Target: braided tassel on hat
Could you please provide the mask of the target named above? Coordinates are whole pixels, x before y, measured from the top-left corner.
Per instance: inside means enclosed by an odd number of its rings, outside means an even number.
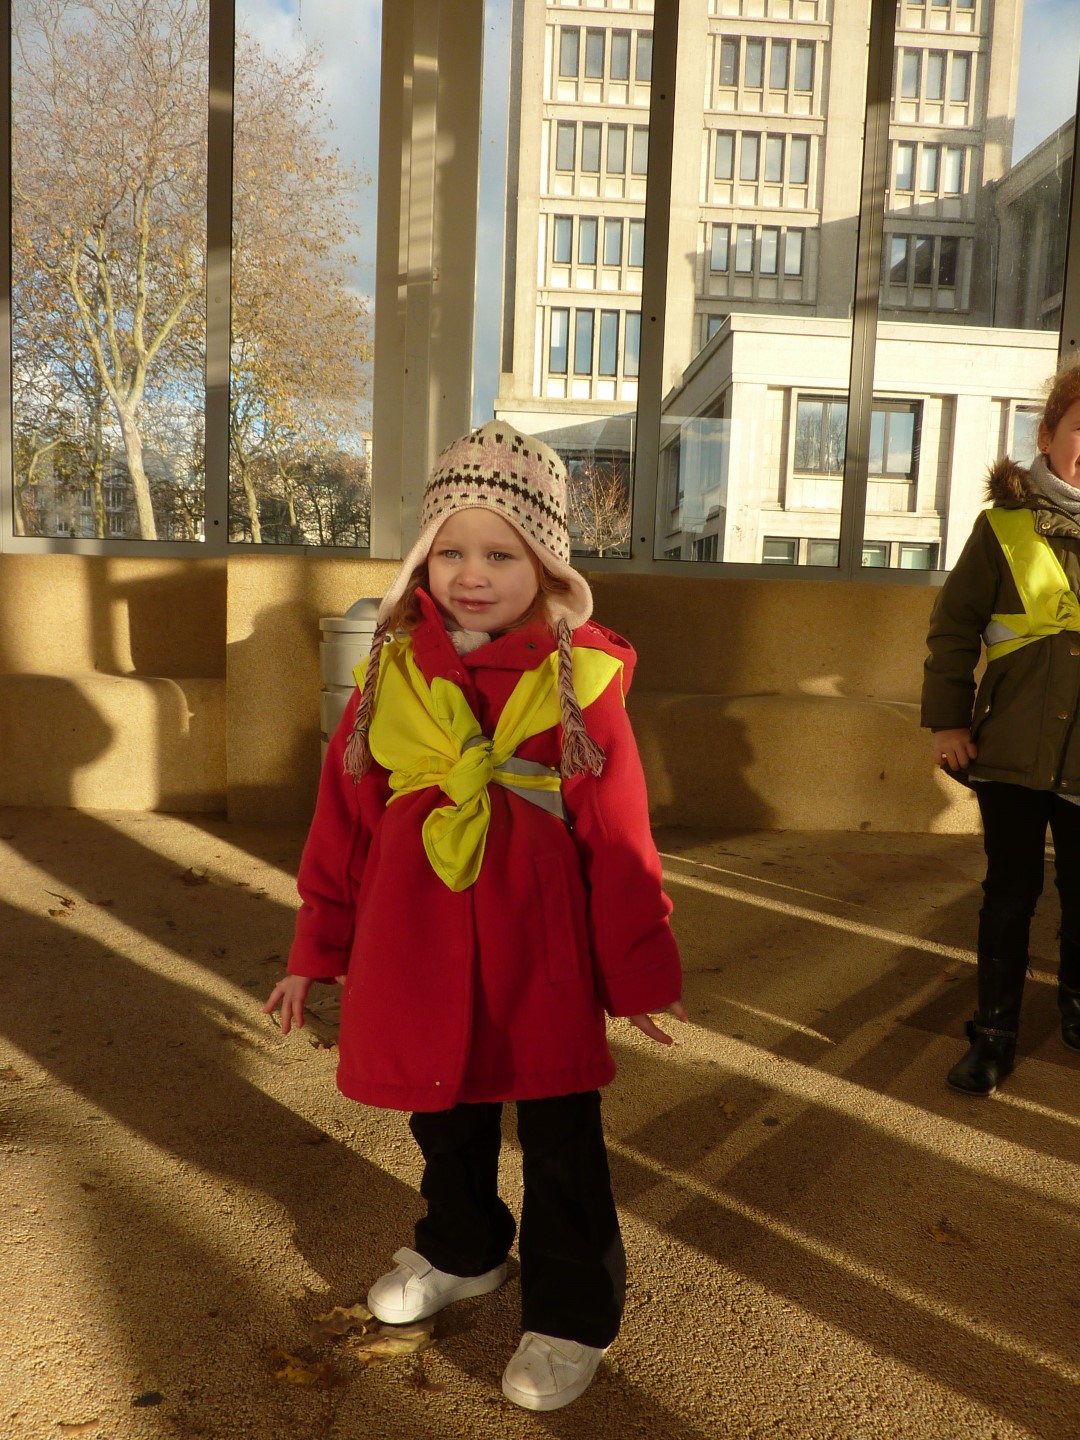
[[[368,659],[365,681],[354,721],[353,729],[344,751],[344,770],[357,783],[370,766],[371,758],[368,736],[375,702],[382,648],[388,633],[388,622],[384,620],[377,627],[374,633]]]
[[[563,732],[560,772],[564,779],[579,774],[590,774],[597,777],[602,773],[605,761],[604,751],[595,739],[588,734],[578,699],[573,686],[572,629],[565,619],[560,619],[556,630],[558,648],[557,681]]]

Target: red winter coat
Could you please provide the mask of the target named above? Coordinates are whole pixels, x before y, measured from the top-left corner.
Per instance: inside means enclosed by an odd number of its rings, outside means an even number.
[[[588,1090],[608,1083],[616,1072],[605,1035],[605,1012],[621,1017],[663,1008],[681,997],[680,965],[649,825],[643,773],[623,700],[636,657],[628,643],[592,621],[576,631],[573,643],[617,656],[625,669],[584,712],[587,729],[607,754],[602,776],[576,776],[562,784],[570,825],[495,782],[489,786],[491,814],[483,864],[474,886],[455,894],[435,875],[421,843],[422,822],[447,796],[435,787],[401,796],[388,808],[388,773],[376,765],[356,785],[342,765],[359,695],[353,695],[326,755],[317,805],[299,871],[300,908],[288,971],[323,980],[347,972],[342,1002],[338,1087],[356,1101],[405,1110],[440,1110],[459,1103],[539,1098]],[[550,631],[537,623],[506,634],[459,658],[432,603],[423,595],[425,614],[413,637],[414,658],[427,681],[441,674],[461,688],[486,735],[490,736],[522,670],[534,668],[555,648]],[[560,726],[524,741],[518,756],[558,767]]]

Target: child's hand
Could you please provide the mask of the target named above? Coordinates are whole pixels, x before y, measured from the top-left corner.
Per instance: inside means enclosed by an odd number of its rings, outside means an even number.
[[[657,1026],[648,1014],[639,1014],[627,1017],[633,1025],[650,1038],[664,1045],[670,1045],[674,1043],[673,1038]],[[682,1022],[688,1022],[688,1016],[681,1002],[678,1001],[667,1007],[663,1013],[671,1014]]]
[[[263,1008],[263,1013],[270,1014],[281,1004],[281,1030],[283,1035],[287,1035],[294,1023],[301,1029],[304,1024],[304,1003],[313,982],[311,978],[291,974],[285,976],[275,987]]]
[[[931,736],[934,758],[936,763],[952,769],[966,769],[972,760],[977,757],[977,748],[971,739],[970,729],[966,726],[951,729],[939,730]]]

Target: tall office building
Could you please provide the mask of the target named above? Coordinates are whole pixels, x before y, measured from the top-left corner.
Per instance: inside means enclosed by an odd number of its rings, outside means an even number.
[[[837,551],[862,163],[867,0],[683,0],[680,11],[663,376],[666,391],[656,549],[659,557],[834,564]],[[931,568],[950,561],[978,506],[984,461],[1028,436],[1024,419],[1054,358],[1056,335],[1016,333],[1054,324],[1053,306],[1005,305],[1016,277],[1002,273],[1004,237],[1014,234],[1013,261],[1034,246],[1059,290],[1068,190],[1037,236],[1017,227],[1024,182],[1009,187],[1023,0],[900,0],[897,16],[864,564]],[[637,390],[653,16],[649,0],[515,0],[502,370],[496,412],[550,438],[578,470],[594,462],[626,474]],[[985,361],[973,376],[972,351]]]

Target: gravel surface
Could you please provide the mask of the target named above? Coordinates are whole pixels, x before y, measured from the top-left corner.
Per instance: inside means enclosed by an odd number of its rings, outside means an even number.
[[[96,1440],[362,1440],[452,1440],[503,1437],[795,1440],[1077,1440],[1080,1427],[1080,1062],[1057,1038],[1052,979],[1057,907],[1050,887],[1037,923],[1018,1069],[994,1099],[955,1097],[942,1083],[973,1000],[973,941],[982,853],[972,837],[661,833],[692,1018],[668,1053],[616,1021],[611,1032],[621,1074],[604,1096],[613,1170],[632,1276],[625,1325],[589,1392],[567,1410],[546,1416],[519,1412],[501,1397],[498,1378],[517,1341],[517,1272],[500,1292],[444,1311],[427,1351],[364,1364],[351,1335],[312,1341],[317,1316],[362,1299],[418,1215],[418,1160],[403,1115],[354,1106],[334,1090],[333,1010],[309,1033],[285,1037],[259,1012],[289,944],[301,831],[179,816],[0,810],[0,961],[6,1005],[0,1048],[0,1296],[0,1436],[21,1440],[84,1434]],[[504,1159],[505,1197],[520,1203],[519,1164],[509,1115]]]

